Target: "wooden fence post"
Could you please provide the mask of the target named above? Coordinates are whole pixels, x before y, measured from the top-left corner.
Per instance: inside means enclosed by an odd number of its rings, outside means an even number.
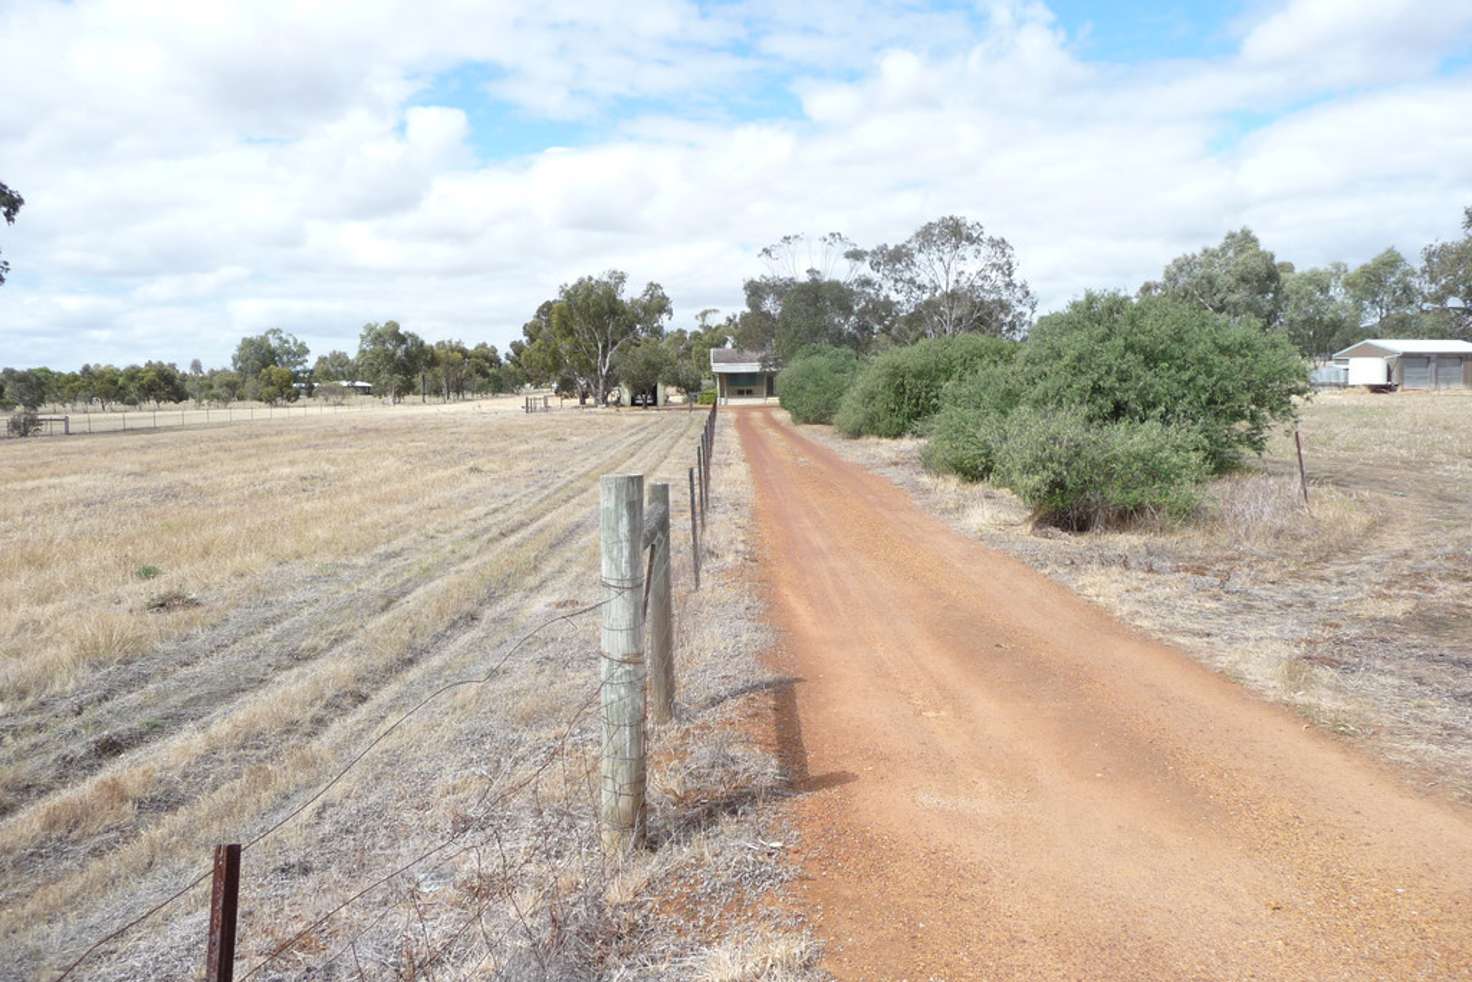
[[[600,686],[602,717],[601,798],[602,839],[606,848],[621,851],[641,842],[644,831],[645,795],[645,667],[643,655],[642,593],[643,475],[605,475],[601,480],[600,532],[601,542],[601,569],[605,600],[602,619]]]
[[[645,539],[652,549],[651,582],[648,587],[649,648],[648,661],[650,697],[652,704],[651,715],[656,722],[667,723],[672,719],[675,683],[673,663],[673,612],[671,582],[671,535],[670,486],[667,482],[650,484],[646,513]]]
[[[697,450],[697,463],[696,467],[698,479],[700,511],[700,524],[702,531],[705,526],[705,495],[706,475],[703,454]]]
[[[711,420],[708,416],[705,420],[705,440],[704,444],[705,462],[705,498],[701,498],[701,522],[705,522],[705,513],[711,510]]]
[[[1306,475],[1306,470],[1303,453],[1301,438],[1299,430],[1295,428],[1295,441],[1297,453],[1297,458],[1301,484],[1301,489],[1306,508],[1309,508],[1309,490]]]
[[[240,856],[241,848],[240,844],[224,844],[215,846],[211,906],[211,913],[207,951],[206,982],[233,982],[236,939]]]
[[[700,587],[700,560],[699,535],[695,487],[695,468],[688,468],[689,488],[689,497],[691,532],[692,560],[694,575],[694,586],[697,591]]]

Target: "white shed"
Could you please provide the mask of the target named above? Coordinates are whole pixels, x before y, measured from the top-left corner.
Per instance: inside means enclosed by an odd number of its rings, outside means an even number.
[[[730,404],[733,399],[742,402],[764,402],[776,396],[775,382],[777,371],[770,358],[762,353],[729,348],[710,349],[711,370],[717,382],[717,397],[724,404]]]
[[[1347,383],[1352,386],[1395,387],[1410,389],[1455,388],[1472,387],[1472,343],[1456,340],[1409,339],[1367,339],[1336,353],[1333,362],[1347,367]]]

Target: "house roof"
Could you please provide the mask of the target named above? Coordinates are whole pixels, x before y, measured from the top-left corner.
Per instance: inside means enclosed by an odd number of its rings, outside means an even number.
[[[1428,339],[1366,339],[1336,353],[1334,358],[1389,356],[1433,354],[1472,355],[1472,343],[1460,340]]]
[[[731,348],[714,348],[709,351],[712,371],[716,373],[753,373],[762,371],[763,353]]]

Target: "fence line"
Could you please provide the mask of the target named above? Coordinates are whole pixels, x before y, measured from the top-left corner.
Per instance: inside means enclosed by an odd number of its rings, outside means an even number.
[[[673,598],[668,586],[672,553],[668,485],[660,485],[648,514],[654,530],[647,536],[643,528],[642,476],[604,477],[603,488],[623,479],[642,493],[624,506],[638,519],[615,525],[616,539],[634,547],[624,555],[627,577],[605,564],[602,580],[607,594],[601,601],[545,619],[515,641],[483,675],[448,682],[432,691],[372,738],[326,782],[274,823],[245,842],[218,846],[212,866],[152,907],[92,943],[57,975],[57,982],[70,978],[93,954],[183,898],[207,879],[216,878],[207,948],[208,979],[233,980],[237,904],[222,902],[221,856],[233,855],[233,878],[238,881],[241,856],[305,812],[402,725],[448,691],[490,683],[525,644],[549,627],[605,609],[604,649],[600,656],[600,679],[569,720],[543,761],[522,779],[493,796],[494,777],[470,810],[480,813],[432,847],[370,882],[282,942],[241,976],[243,982],[288,952],[303,938],[364,897],[447,850],[514,795],[536,785],[554,762],[565,759],[568,740],[595,703],[601,706],[606,739],[600,756],[608,792],[607,775],[616,769],[637,784],[637,808],[602,809],[606,845],[619,852],[642,836],[645,768],[645,684],[655,685],[656,717],[668,718],[675,686],[671,645],[662,638],[653,644],[663,655],[656,668],[668,677],[651,684],[643,665],[644,606],[656,603],[655,619],[672,642]],[[701,490],[697,497],[691,468],[692,569],[698,591],[702,535],[711,492],[711,461],[717,410],[713,405],[703,424],[697,450]],[[612,632],[633,638],[639,661],[632,665],[634,652],[608,647],[608,612],[617,604],[633,623],[612,625]],[[351,948],[356,959],[356,941],[393,908],[389,907],[323,964],[329,964]],[[611,744],[606,737],[610,724],[627,732],[638,727],[638,740]],[[436,951],[432,951],[424,967],[438,960],[472,923],[470,919]],[[464,855],[487,845],[485,839],[438,859],[435,868]],[[612,800],[620,806],[633,790],[618,786]],[[504,872],[505,853],[499,832],[492,828],[502,855]],[[640,561],[646,549],[650,554],[647,572]],[[476,912],[481,919],[490,903],[487,899]],[[649,583],[657,584],[648,596],[644,591]],[[610,823],[616,824],[616,834],[608,836]]]
[[[15,438],[25,436],[75,436],[153,430],[209,427],[263,420],[296,419],[336,415],[345,412],[369,412],[398,408],[444,409],[454,406],[485,402],[485,398],[454,400],[444,402],[384,404],[376,399],[334,404],[267,406],[124,411],[116,412],[107,411],[36,415],[40,430],[18,433],[24,413],[5,415],[0,430],[0,438]]]

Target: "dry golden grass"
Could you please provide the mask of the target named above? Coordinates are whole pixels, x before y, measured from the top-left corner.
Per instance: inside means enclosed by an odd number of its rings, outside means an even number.
[[[683,486],[702,416],[692,413],[557,413],[533,417],[465,411],[428,417],[405,413],[287,425],[1,444],[0,657],[5,739],[0,746],[0,945],[13,975],[41,974],[196,875],[216,841],[247,841],[291,810],[391,720],[444,682],[482,675],[524,631],[597,598],[596,478],[628,469]],[[455,690],[411,719],[305,813],[245,854],[241,956],[252,962],[377,874],[464,828],[482,845],[446,866],[395,879],[297,944],[273,977],[313,976],[333,948],[362,929],[355,952],[371,976],[413,977],[431,949],[446,949],[437,969],[458,978],[550,956],[576,978],[596,949],[609,965],[644,965],[627,939],[646,932],[652,895],[698,879],[718,907],[736,890],[764,891],[786,876],[774,855],[753,866],[746,845],[763,819],[757,805],[780,786],[774,762],[734,740],[722,722],[744,710],[729,694],[752,681],[764,636],[741,545],[749,508],[731,435],[726,433],[710,540],[709,586],[688,596],[688,553],[675,549],[682,718],[660,732],[651,819],[661,849],[622,868],[609,868],[594,847],[592,759],[596,744],[597,615],[544,629],[485,685]],[[188,977],[198,966],[203,896],[197,889],[176,909],[109,947],[85,972],[86,978]],[[659,937],[666,966],[690,963],[697,942],[669,915]],[[732,806],[711,816],[671,787],[728,795]],[[148,601],[173,590],[200,603],[154,611]],[[487,814],[484,794],[527,786]],[[477,910],[486,933],[455,934]]]
[[[706,982],[773,982],[809,978],[819,952],[811,937],[798,933],[768,933],[726,942],[710,950],[695,967],[693,978]]]
[[[1406,393],[1384,396],[1347,392],[1320,395],[1304,405],[1301,427],[1310,484],[1310,508],[1303,505],[1292,432],[1276,434],[1263,461],[1213,483],[1197,519],[1181,525],[1104,531],[1075,536],[1032,527],[1027,509],[1007,490],[926,474],[919,461],[920,441],[842,440],[822,427],[813,429],[836,450],[887,475],[957,527],[1020,557],[1131,623],[1170,641],[1270,699],[1287,703],[1320,724],[1404,765],[1415,780],[1462,798],[1472,798],[1472,500],[1472,393]]]
[[[522,412],[523,397],[519,395],[488,396],[482,399],[445,401],[433,394],[424,399],[412,396],[396,405],[370,396],[347,396],[340,400],[325,398],[302,399],[294,403],[272,406],[259,401],[241,400],[224,407],[197,407],[191,403],[179,405],[168,404],[156,409],[147,404],[138,408],[114,403],[104,410],[97,406],[79,407],[57,404],[45,406],[39,411],[44,416],[69,416],[71,434],[76,436],[113,434],[207,426],[212,427],[282,423],[331,417],[341,420],[353,414],[386,414],[463,411],[472,406],[478,411]],[[0,433],[4,433],[9,414],[0,413]],[[47,438],[61,433],[58,424],[49,429]]]
[[[210,623],[269,581],[273,566],[351,561],[388,538],[412,535],[420,523],[440,521],[458,505],[466,485],[484,487],[497,477],[466,449],[413,438],[407,417],[430,424],[407,409],[279,425],[0,444],[0,652],[0,714],[37,695],[67,691],[80,673],[136,656],[159,642]],[[197,608],[161,615],[148,609],[148,602],[169,589],[207,600]],[[459,405],[443,432],[454,435],[496,409]],[[514,454],[495,471],[513,477],[526,471]],[[228,591],[228,603],[213,595]]]

